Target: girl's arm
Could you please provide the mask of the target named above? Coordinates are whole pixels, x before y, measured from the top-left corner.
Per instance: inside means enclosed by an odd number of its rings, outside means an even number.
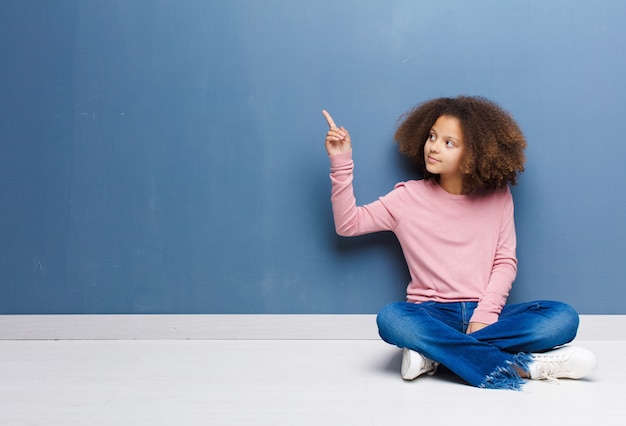
[[[353,236],[385,230],[391,230],[395,222],[393,216],[380,200],[364,206],[357,206],[352,184],[354,165],[352,158],[351,140],[348,132],[344,127],[338,128],[329,113],[324,110],[323,113],[329,126],[329,130],[326,136],[325,145],[331,162],[331,173],[332,193],[331,198],[336,231],[340,236]]]
[[[512,196],[508,187],[502,195],[505,197],[503,207],[498,239],[490,277],[486,288],[470,321],[478,323],[491,324],[497,321],[502,308],[505,304],[517,272],[516,243],[516,235],[514,221],[514,209]]]

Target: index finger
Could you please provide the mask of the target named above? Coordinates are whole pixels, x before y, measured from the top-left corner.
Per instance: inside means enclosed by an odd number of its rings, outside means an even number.
[[[335,123],[330,115],[326,110],[322,110],[322,112],[324,116],[325,117],[330,129],[334,129],[338,127],[336,125]]]

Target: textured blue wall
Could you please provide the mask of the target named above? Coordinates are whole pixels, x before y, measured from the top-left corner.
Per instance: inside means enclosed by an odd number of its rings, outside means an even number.
[[[334,234],[329,199],[328,163],[322,141],[327,128],[320,112],[324,107],[351,132],[355,149],[357,199],[364,204],[389,191],[395,182],[416,176],[396,151],[392,137],[399,116],[414,105],[432,97],[477,94],[494,99],[515,114],[529,141],[527,170],[515,190],[520,270],[510,301],[546,298],[565,300],[585,314],[626,313],[626,224],[625,130],[626,100],[626,2],[616,1],[361,1],[222,0],[218,1],[113,0],[67,1],[3,0],[0,11],[0,313],[374,313],[385,303],[403,298],[408,275],[394,236],[381,234],[344,240]]]

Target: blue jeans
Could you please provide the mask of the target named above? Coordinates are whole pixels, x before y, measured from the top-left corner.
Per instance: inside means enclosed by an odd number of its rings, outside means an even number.
[[[527,365],[531,361],[530,353],[545,351],[572,341],[576,337],[579,321],[578,313],[567,304],[551,301],[537,301],[527,303],[508,305],[504,307],[497,322],[469,335],[465,334],[472,314],[477,305],[477,302],[458,302],[448,303],[428,302],[418,303],[400,302],[392,303],[382,308],[377,317],[380,337],[386,342],[400,347],[414,350],[446,367],[472,386],[492,388],[519,389],[524,382],[516,369],[527,371]]]

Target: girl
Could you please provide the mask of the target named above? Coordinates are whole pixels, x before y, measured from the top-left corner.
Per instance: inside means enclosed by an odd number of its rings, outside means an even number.
[[[365,206],[357,206],[353,193],[353,166],[350,135],[345,128],[336,126],[328,112],[322,111],[330,127],[324,141],[331,163],[332,203],[335,224],[338,235],[353,236],[380,231],[391,231],[396,234],[405,256],[411,279],[407,289],[407,301],[388,304],[378,313],[377,322],[381,339],[403,349],[401,376],[408,381],[424,374],[433,374],[440,363],[471,385],[486,388],[519,389],[526,379],[582,378],[596,367],[595,355],[582,348],[569,346],[553,349],[574,340],[579,322],[578,315],[572,307],[560,302],[542,301],[512,305],[505,304],[517,271],[516,244],[512,196],[508,185],[515,185],[517,174],[523,171],[525,138],[510,114],[483,97],[442,98],[425,102],[406,114],[395,135],[400,151],[415,162],[424,179],[399,183],[390,193]]]

